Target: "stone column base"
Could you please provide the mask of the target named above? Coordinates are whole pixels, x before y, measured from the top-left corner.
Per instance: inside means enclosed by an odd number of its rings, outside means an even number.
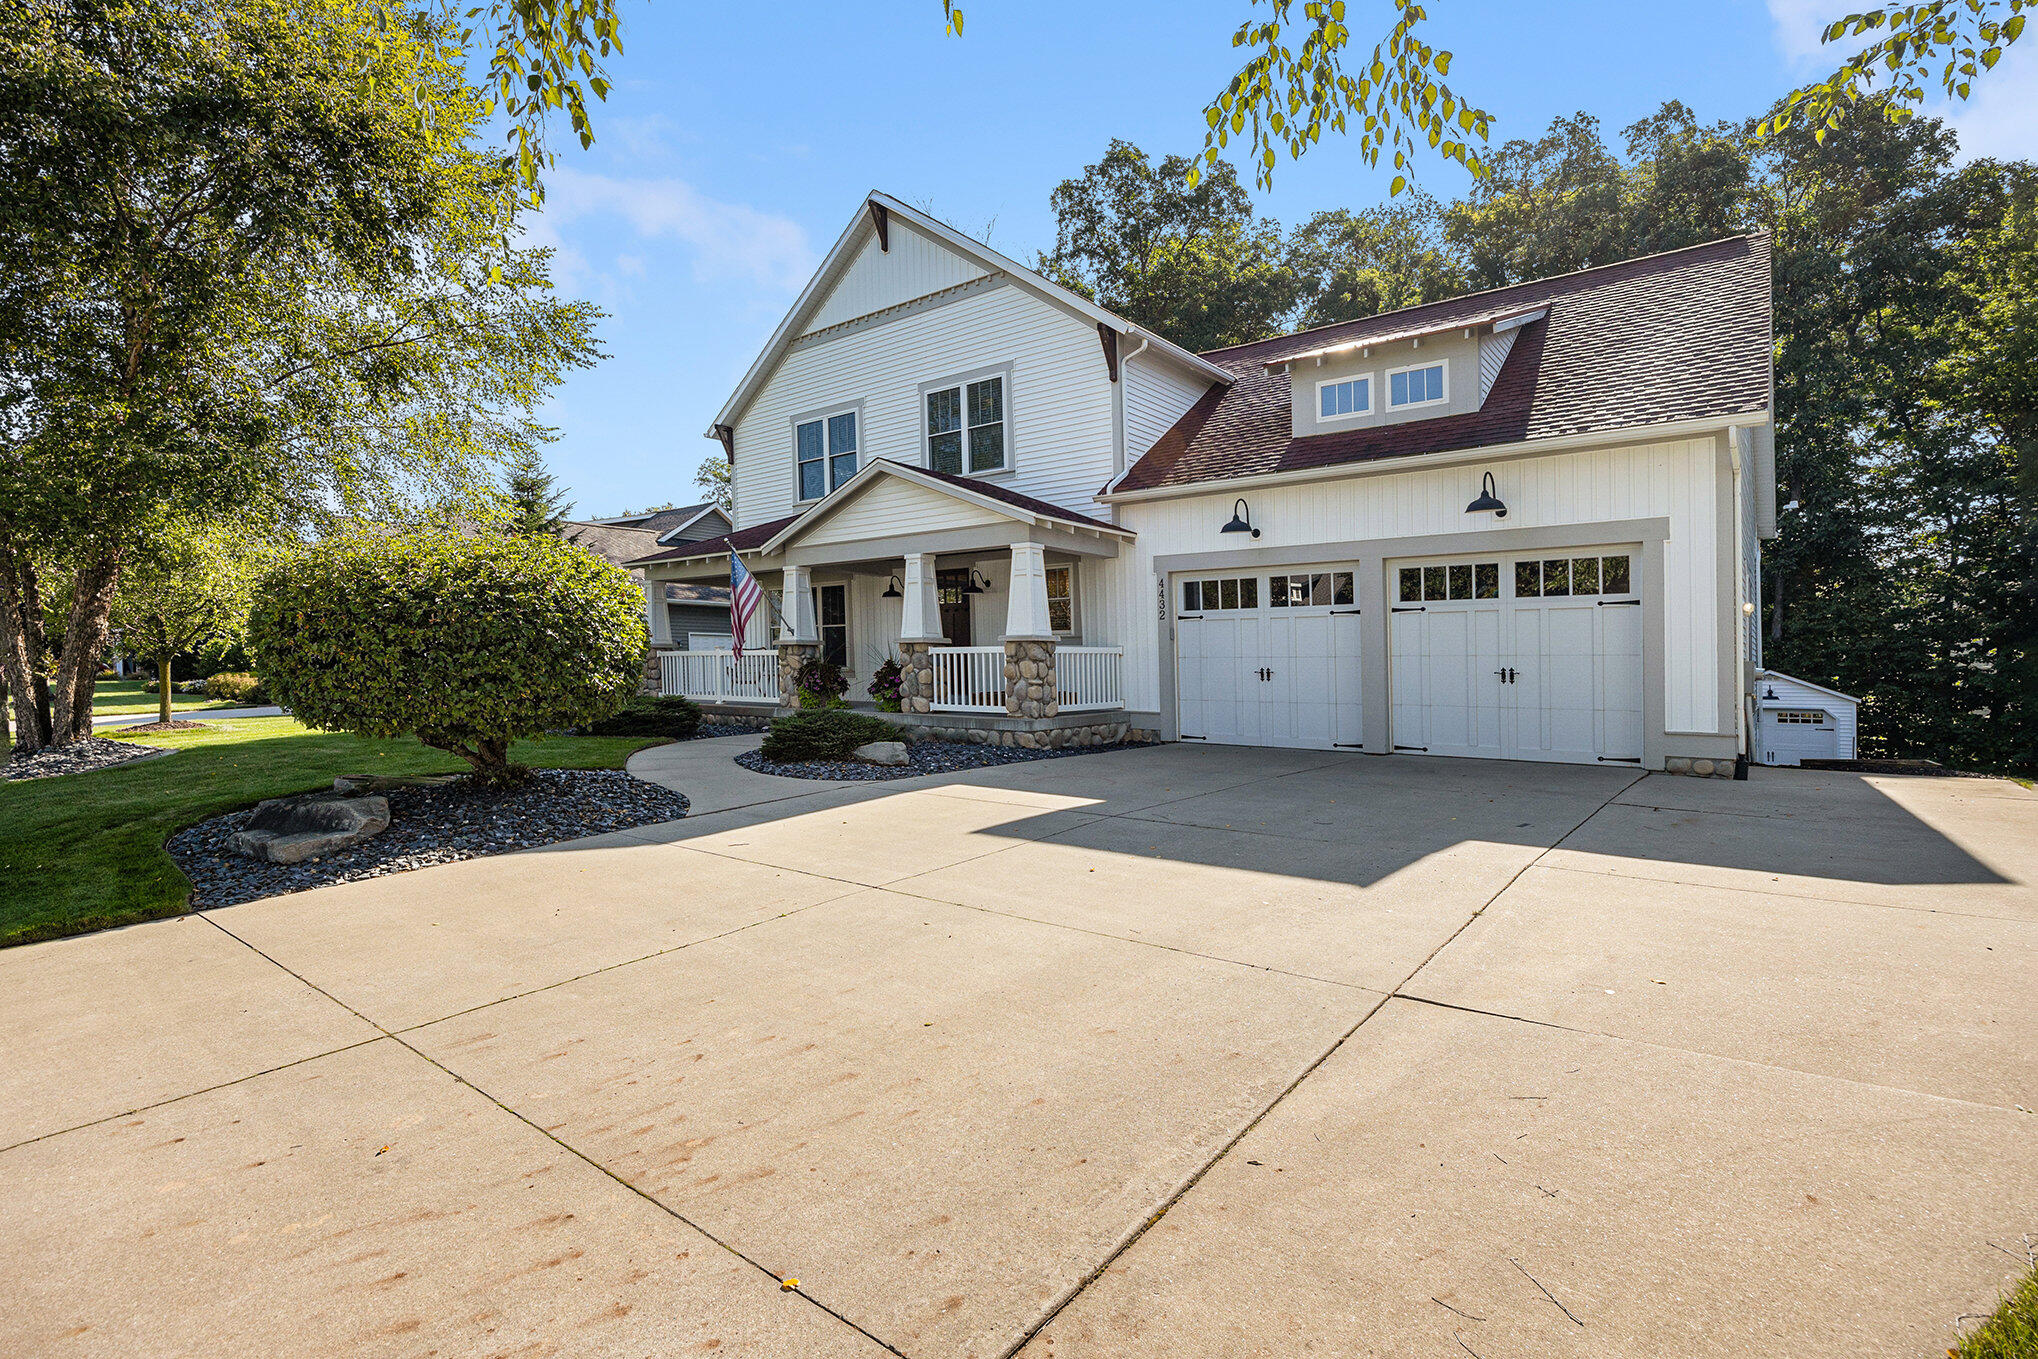
[[[899,659],[901,670],[901,713],[924,714],[931,711],[931,700],[934,690],[931,651],[934,643],[904,641],[899,643]]]
[[[1055,655],[1056,644],[1052,641],[1021,641],[1009,640],[1004,643],[1005,657],[1004,674],[1006,685],[1005,709],[1009,716],[1034,719],[1058,716],[1059,709]]]
[[[796,643],[780,642],[777,647],[779,663],[780,695],[781,706],[790,709],[799,707],[799,693],[796,681],[797,672],[806,661],[818,654],[818,645],[814,643]]]
[[[656,696],[662,692],[661,656],[676,652],[679,648],[654,646],[647,650],[644,658],[640,688],[640,694]]]

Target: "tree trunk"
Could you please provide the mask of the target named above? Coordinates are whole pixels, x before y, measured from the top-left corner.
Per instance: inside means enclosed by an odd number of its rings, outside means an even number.
[[[0,676],[15,705],[15,748],[23,755],[33,754],[49,746],[51,727],[46,682],[37,668],[43,651],[40,601],[36,594],[33,568],[9,545],[0,545]]]
[[[52,743],[61,745],[92,735],[91,707],[99,657],[104,648],[110,625],[110,614],[122,556],[117,549],[104,552],[79,566],[75,574],[70,608],[54,686],[55,707],[52,724]]]
[[[170,655],[164,654],[157,657],[157,670],[159,693],[159,722],[166,724],[172,721],[172,681],[173,659]]]

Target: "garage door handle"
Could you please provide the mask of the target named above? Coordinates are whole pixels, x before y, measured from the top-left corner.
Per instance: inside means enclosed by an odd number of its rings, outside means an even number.
[[[1599,607],[1640,606],[1641,600],[1602,600],[1597,602]]]

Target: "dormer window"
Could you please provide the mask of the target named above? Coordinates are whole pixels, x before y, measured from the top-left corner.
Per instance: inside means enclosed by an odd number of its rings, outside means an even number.
[[[854,477],[858,467],[859,432],[857,411],[852,409],[798,422],[795,427],[798,468],[798,491],[800,501],[817,500]]]
[[[1446,399],[1446,363],[1440,362],[1391,370],[1387,373],[1390,408],[1396,410],[1443,403]]]
[[[1370,376],[1322,381],[1318,383],[1319,419],[1327,421],[1347,417],[1371,414]]]

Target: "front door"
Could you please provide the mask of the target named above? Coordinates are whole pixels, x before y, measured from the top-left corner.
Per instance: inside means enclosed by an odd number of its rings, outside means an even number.
[[[968,569],[940,570],[937,575],[940,615],[943,634],[949,645],[963,647],[972,645],[971,630],[971,596],[968,592],[970,573]]]

